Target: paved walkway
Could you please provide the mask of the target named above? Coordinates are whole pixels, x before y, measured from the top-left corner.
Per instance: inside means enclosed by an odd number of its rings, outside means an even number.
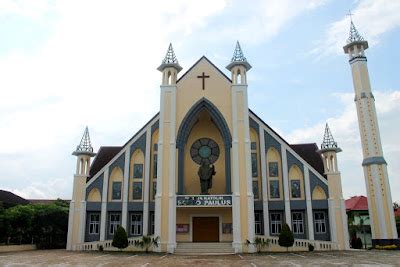
[[[362,251],[328,252],[280,253],[254,254],[244,254],[221,256],[186,256],[162,254],[146,254],[99,252],[71,252],[63,250],[40,250],[33,251],[10,253],[0,253],[0,266],[56,266],[60,267],[69,266],[146,266],[188,266],[192,267],[199,266],[203,267],[210,266],[247,266],[251,267],[262,266],[400,266],[400,251]]]

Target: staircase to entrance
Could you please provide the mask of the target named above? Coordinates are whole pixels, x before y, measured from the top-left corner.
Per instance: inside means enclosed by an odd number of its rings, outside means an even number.
[[[189,242],[181,242],[177,244],[177,248],[175,250],[175,254],[188,255],[219,255],[234,254],[234,250],[231,242],[193,242],[195,243]]]

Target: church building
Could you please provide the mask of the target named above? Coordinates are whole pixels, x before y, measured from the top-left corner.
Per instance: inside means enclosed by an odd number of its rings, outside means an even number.
[[[72,154],[78,157],[70,206],[67,250],[97,250],[101,246],[105,249],[111,249],[111,241],[118,227],[122,226],[127,232],[130,248],[138,238],[149,235],[158,239],[158,247],[153,247],[155,251],[174,253],[205,250],[205,245],[213,250],[235,253],[244,252],[255,253],[255,238],[260,237],[270,241],[270,249],[279,248],[277,240],[283,225],[287,223],[295,237],[294,250],[308,250],[308,245],[314,245],[316,250],[331,249],[346,250],[349,246],[346,211],[342,191],[341,179],[336,154],[342,151],[334,140],[327,124],[321,147],[314,144],[290,144],[249,108],[247,74],[251,67],[237,42],[232,59],[226,67],[230,73],[229,78],[206,57],[202,57],[182,75],[178,76],[182,68],[179,64],[171,44],[158,69],[161,73],[160,98],[160,111],[122,146],[114,147],[103,146],[94,154],[87,127],[80,144]],[[362,164],[367,188],[373,245],[399,243],[395,226],[386,163],[383,156],[374,102],[367,69],[365,51],[368,46],[351,21],[350,36],[344,48],[351,66],[364,160]]]
[[[180,246],[204,242],[224,244],[233,252],[255,252],[253,245],[246,245],[247,239],[251,244],[257,236],[277,238],[285,222],[289,225],[296,239],[323,242],[336,249],[348,249],[347,221],[336,154],[341,151],[334,141],[327,124],[323,143],[320,149],[314,144],[290,144],[249,108],[247,74],[251,67],[237,42],[231,62],[226,67],[232,75],[228,77],[206,57],[202,57],[182,75],[178,76],[181,69],[171,44],[159,69],[161,73],[160,110],[147,124],[121,147],[101,147],[96,155],[91,146],[87,127],[80,144],[74,153],[78,158],[69,218],[68,249],[74,250],[92,248],[95,243],[111,241],[118,226],[124,226],[130,239],[146,235],[159,237],[158,251],[173,253],[180,250]],[[95,155],[92,165],[89,159]]]
[[[327,124],[321,147],[314,144],[290,144],[249,108],[247,75],[251,67],[237,42],[232,59],[226,67],[230,73],[229,78],[206,57],[202,57],[182,75],[177,74],[182,70],[171,45],[158,69],[161,73],[160,98],[160,111],[122,146],[114,147],[103,146],[94,154],[87,127],[79,145],[73,153],[78,158],[74,179],[73,194],[70,206],[67,250],[97,250],[101,246],[105,249],[111,249],[111,241],[118,227],[122,226],[127,231],[130,248],[139,237],[150,235],[158,240],[158,246],[154,250],[163,252],[176,253],[208,249],[232,253],[255,252],[254,239],[259,237],[269,240],[271,249],[278,248],[278,236],[284,224],[288,224],[295,237],[294,250],[308,250],[308,245],[314,245],[316,250],[331,249],[346,250],[349,246],[346,211],[342,191],[341,179],[336,154],[341,151],[334,139]],[[373,95],[370,86],[365,54],[368,44],[359,34],[351,21],[350,36],[343,51],[348,55],[353,77],[356,107],[359,121],[364,160],[362,164],[365,175],[373,245],[399,243],[395,226],[386,163],[383,157]]]

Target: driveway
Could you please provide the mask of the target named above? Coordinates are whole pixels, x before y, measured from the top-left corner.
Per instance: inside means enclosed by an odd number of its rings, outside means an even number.
[[[400,251],[372,251],[318,252],[289,253],[243,254],[219,256],[192,256],[161,254],[154,253],[148,255],[140,253],[96,252],[71,252],[63,250],[39,250],[26,252],[0,253],[0,266],[110,266],[188,266],[192,267],[197,266],[247,266],[251,267],[262,266],[400,266]]]

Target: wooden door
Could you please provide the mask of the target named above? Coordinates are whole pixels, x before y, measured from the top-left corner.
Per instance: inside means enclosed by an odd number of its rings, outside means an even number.
[[[219,218],[217,217],[193,217],[193,239],[192,237],[193,242],[219,242]]]

